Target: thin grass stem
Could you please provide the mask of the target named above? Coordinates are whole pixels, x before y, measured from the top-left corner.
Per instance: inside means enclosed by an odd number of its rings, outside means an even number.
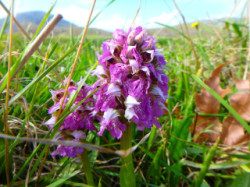
[[[81,38],[81,41],[80,41],[76,56],[73,64],[70,76],[69,76],[67,84],[65,90],[62,100],[58,114],[59,114],[57,118],[57,122],[58,120],[59,119],[62,112],[63,103],[64,103],[68,90],[71,80],[73,76],[74,71],[76,66],[77,61],[81,51],[83,44],[86,34],[89,24],[91,17],[95,4],[96,0],[93,0],[93,3],[91,9],[86,25],[84,29],[83,34]]]
[[[176,3],[175,0],[173,0],[173,2],[182,19],[187,33],[191,47],[196,61],[196,67],[195,69],[197,73],[198,69],[200,69],[200,63],[197,56],[196,51],[194,47],[194,45],[188,29],[185,19],[179,8]]]
[[[10,74],[12,55],[11,57],[12,48],[13,24],[13,16],[14,0],[12,0],[11,3],[11,18],[10,25],[9,42],[9,50],[8,67],[7,84],[6,96],[5,103],[5,108],[4,123],[4,131],[7,136],[8,133],[8,104],[9,100],[10,84],[11,77]],[[9,166],[9,156],[8,143],[8,139],[5,139],[5,166],[6,174],[7,186],[10,186]]]

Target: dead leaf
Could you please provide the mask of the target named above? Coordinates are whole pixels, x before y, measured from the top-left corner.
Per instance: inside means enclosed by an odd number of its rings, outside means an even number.
[[[212,118],[208,116],[198,116],[196,122],[196,124],[192,124],[191,126],[191,130],[192,132],[195,137],[194,141],[199,142],[206,141],[214,143],[220,136],[221,131],[222,129],[222,125],[219,121],[218,117],[214,117]],[[216,114],[219,112],[220,104],[220,102],[210,93],[205,89],[203,87],[200,94],[196,93],[195,98],[197,108],[200,113]],[[228,93],[232,91],[227,87],[226,89],[222,89],[220,85],[220,74],[221,70],[225,65],[226,64],[221,64],[223,65],[218,66],[213,72],[211,77],[205,81],[206,84],[214,90],[222,97],[223,97],[228,94]],[[209,129],[214,132],[208,132],[202,133],[207,127],[211,126]]]
[[[235,80],[236,84],[236,87],[239,92],[236,93],[230,96],[229,95],[230,100],[230,104],[239,114],[242,118],[248,121],[250,121],[250,81],[248,80],[241,80],[237,79]]]
[[[196,119],[194,124],[191,125],[191,131],[194,137],[194,141],[199,142],[205,141],[210,143],[214,143],[220,136],[222,144],[229,146],[248,143],[250,139],[250,133],[246,132],[244,128],[234,117],[228,117],[223,121],[222,125],[217,117],[201,116],[198,115]],[[250,121],[250,84],[249,80],[243,80],[235,79],[236,87],[238,92],[235,93],[229,96],[230,100],[230,104],[239,115],[245,120]],[[196,103],[198,112],[202,113],[215,114],[219,113],[220,104],[208,91],[203,88],[200,94],[196,93],[195,98]],[[222,64],[213,71],[212,76],[204,82],[215,91],[222,97],[223,97],[232,91],[229,88],[223,89],[220,86],[220,77],[219,77],[222,67],[226,64]]]
[[[249,80],[245,80],[235,79],[236,85],[236,87],[239,92],[236,93],[230,96],[229,95],[230,100],[230,104],[238,113],[242,118],[248,121],[250,121],[250,85]],[[249,141],[249,133],[246,133],[243,126],[235,119],[231,117],[228,117],[228,118],[224,120],[223,125],[221,137],[222,143],[229,146],[238,144],[240,143]]]
[[[220,133],[222,129],[222,125],[217,117],[210,117],[198,116],[197,120],[197,124],[195,129],[194,132],[195,137],[194,140],[196,142],[202,143],[203,142],[208,142],[215,143],[220,136]]]
[[[195,98],[196,104],[199,109],[199,112],[202,113],[216,114],[219,112],[220,102],[205,89],[203,87],[200,94],[196,93]],[[230,89],[228,86],[226,89],[222,89],[220,85],[220,75],[219,77],[222,68],[226,65],[225,64],[221,64],[223,65],[218,66],[213,72],[211,77],[205,81],[206,84],[215,91],[222,97],[223,97],[232,91]]]
[[[245,131],[241,124],[235,119],[231,117],[229,117],[224,120],[222,129],[221,140],[223,144],[231,146],[231,145],[235,145],[243,142],[247,142],[249,139],[249,134],[247,133],[245,133]]]

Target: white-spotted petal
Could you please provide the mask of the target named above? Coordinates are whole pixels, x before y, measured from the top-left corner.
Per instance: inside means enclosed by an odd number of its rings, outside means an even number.
[[[139,102],[133,97],[129,95],[126,99],[124,103],[125,103],[126,108],[125,113],[125,118],[128,118],[126,119],[131,120],[134,116],[138,118],[138,117],[135,112],[133,108],[134,105],[138,105],[141,103]]]
[[[129,95],[128,96],[125,101],[126,102],[124,102],[126,107],[129,108],[133,107],[134,105],[138,105],[141,103],[139,102],[133,97]]]
[[[54,124],[55,126],[56,121],[56,117],[54,116],[52,116],[49,120],[44,123],[43,125],[47,125],[51,128],[53,128]]]
[[[129,63],[132,68],[132,71],[134,75],[139,69],[139,63],[134,59],[129,59]]]
[[[96,66],[95,70],[92,71],[92,75],[97,75],[99,77],[102,75],[106,75],[106,73],[103,67],[104,66],[97,65],[97,68]]]
[[[107,93],[106,91],[106,95],[113,94],[111,95],[118,96],[118,98],[121,94],[121,90],[120,86],[114,83],[111,83],[108,88]]]
[[[117,110],[110,108],[108,110],[104,112],[103,119],[104,117],[105,122],[108,122],[118,117],[119,117],[119,115],[117,111]]]

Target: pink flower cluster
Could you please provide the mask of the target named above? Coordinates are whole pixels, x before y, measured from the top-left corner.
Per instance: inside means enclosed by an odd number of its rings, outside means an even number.
[[[155,46],[156,40],[152,37],[147,35],[146,30],[140,27],[134,29],[130,29],[127,33],[122,30],[116,30],[113,34],[113,39],[105,41],[102,45],[103,54],[98,56],[99,60],[99,64],[92,73],[100,79],[90,87],[86,85],[81,90],[74,104],[75,105],[94,89],[100,88],[94,95],[83,103],[82,106],[68,116],[64,121],[60,129],[60,140],[65,139],[65,134],[70,134],[74,141],[78,141],[86,135],[80,134],[84,129],[93,130],[97,130],[93,123],[94,119],[100,120],[100,127],[97,134],[101,136],[105,130],[109,130],[114,138],[120,139],[128,123],[135,123],[138,130],[144,130],[144,128],[151,128],[154,124],[160,128],[160,124],[157,118],[163,115],[164,103],[168,96],[168,78],[163,71],[166,64],[164,57]],[[55,114],[61,104],[60,99],[64,90],[51,91],[55,104],[49,110],[49,114],[52,114],[52,118],[45,124],[55,124]],[[58,146],[57,150],[51,154],[67,155],[73,157],[82,152],[82,149],[78,149],[71,147],[72,151],[65,151],[68,147],[62,147]],[[69,96],[76,90],[79,83],[74,84],[68,88]]]

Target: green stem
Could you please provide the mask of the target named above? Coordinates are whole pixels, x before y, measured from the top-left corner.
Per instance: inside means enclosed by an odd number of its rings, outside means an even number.
[[[122,163],[120,171],[120,186],[123,187],[132,187],[136,186],[136,182],[135,178],[134,167],[132,158],[132,154],[130,154],[126,157],[122,157],[121,159]],[[122,150],[126,150],[130,148],[132,145],[132,124],[128,124],[127,127],[126,131],[124,132],[120,142],[122,144],[120,145]]]
[[[84,150],[82,154],[80,156],[82,163],[83,169],[86,175],[87,180],[87,184],[93,186],[95,186],[94,179],[93,181],[92,168],[91,170],[90,163],[88,157],[87,150]]]

